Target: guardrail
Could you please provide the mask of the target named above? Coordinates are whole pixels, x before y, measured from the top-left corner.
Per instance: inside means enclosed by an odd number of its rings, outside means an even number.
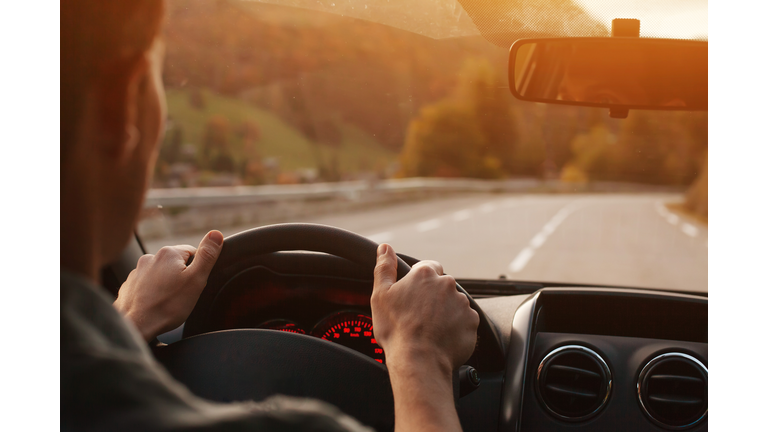
[[[327,199],[367,200],[377,196],[418,192],[522,192],[540,188],[546,183],[538,179],[490,180],[467,179],[412,178],[375,181],[350,181],[346,182],[284,185],[214,187],[159,189],[152,189],[148,191],[145,201],[145,208],[168,207],[212,207],[226,205],[244,205],[265,202],[314,200]]]
[[[681,192],[682,188],[676,187],[608,182],[593,182],[585,184],[564,183],[556,180],[545,181],[531,178],[504,180],[456,179],[430,178],[408,178],[376,181],[346,181],[348,182],[282,185],[152,189],[148,191],[145,201],[145,208],[170,207],[210,207],[255,204],[265,202],[320,200],[327,199],[362,200],[366,201],[380,198],[384,195],[394,195],[412,193],[492,192],[638,192],[642,191],[659,192]]]

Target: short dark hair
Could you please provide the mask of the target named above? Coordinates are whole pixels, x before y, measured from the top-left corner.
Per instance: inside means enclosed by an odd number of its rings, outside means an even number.
[[[86,95],[90,89],[105,72],[102,67],[111,62],[118,62],[122,59],[128,59],[144,52],[149,48],[159,32],[163,21],[165,6],[164,0],[62,0],[60,4],[61,8],[60,53],[60,76],[61,98],[60,105],[61,163],[63,164],[76,138],[77,128],[83,113]]]

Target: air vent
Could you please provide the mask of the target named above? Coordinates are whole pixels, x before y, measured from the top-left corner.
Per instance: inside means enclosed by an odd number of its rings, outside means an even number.
[[[558,348],[546,355],[539,365],[537,373],[536,391],[540,400],[548,412],[557,418],[569,421],[580,421],[585,420],[597,414],[606,403],[610,395],[612,383],[611,373],[605,361],[595,352],[585,347],[576,345],[571,345]]]
[[[689,428],[701,422],[706,416],[708,408],[707,396],[708,376],[707,368],[699,361],[692,356],[680,353],[666,353],[653,359],[646,364],[639,375],[637,386],[639,402],[646,415],[657,425],[674,430]]]

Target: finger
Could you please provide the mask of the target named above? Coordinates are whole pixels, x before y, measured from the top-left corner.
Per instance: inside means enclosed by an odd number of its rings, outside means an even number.
[[[435,271],[437,275],[443,275],[444,271],[442,266],[439,262],[430,260],[424,260],[419,262],[413,266],[414,270],[416,268],[425,266],[431,268]]]
[[[387,290],[397,281],[397,260],[396,255],[392,247],[387,244],[381,244],[377,250],[377,263],[374,272],[374,291],[381,290]]]
[[[215,230],[209,232],[201,241],[199,246],[197,249],[193,262],[189,265],[188,269],[195,273],[202,275],[207,279],[221,251],[223,243],[223,236],[221,232]]]
[[[189,252],[193,254],[195,253],[196,249],[194,246],[190,245],[175,245],[177,246],[173,246],[173,248],[183,252]]]
[[[182,259],[187,266],[191,263],[193,257],[196,252],[197,248],[193,246],[189,245],[177,245],[172,247],[178,251]]]

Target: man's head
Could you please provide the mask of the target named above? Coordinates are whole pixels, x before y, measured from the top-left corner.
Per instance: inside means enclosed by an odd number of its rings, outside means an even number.
[[[164,14],[164,2],[160,0],[62,0],[61,7],[61,262],[63,267],[93,276],[100,266],[115,258],[125,245],[134,228],[156,157],[158,142],[164,127],[165,108],[161,77],[162,47],[160,32]]]

